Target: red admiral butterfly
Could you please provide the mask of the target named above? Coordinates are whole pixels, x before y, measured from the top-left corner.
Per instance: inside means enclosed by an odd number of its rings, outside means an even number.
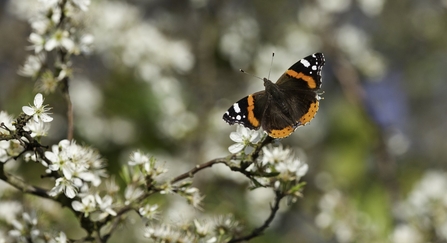
[[[292,66],[274,83],[266,78],[263,79],[265,88],[265,91],[259,91],[244,98],[233,104],[223,116],[224,120],[231,125],[237,123],[251,129],[257,129],[261,126],[269,136],[275,138],[284,138],[293,133],[295,129],[308,123],[313,119],[318,110],[320,97],[318,93],[322,83],[321,71],[325,61],[322,53],[315,53],[300,60]]]

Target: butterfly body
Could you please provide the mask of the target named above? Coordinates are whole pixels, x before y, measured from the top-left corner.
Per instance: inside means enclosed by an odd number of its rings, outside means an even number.
[[[293,65],[280,77],[276,83],[264,78],[264,84],[265,90],[257,92],[246,97],[233,104],[223,116],[224,120],[231,125],[236,124],[241,124],[250,129],[259,129],[261,126],[267,134],[274,138],[283,138],[289,136],[298,127],[305,125],[312,120],[318,110],[320,98],[318,92],[321,86],[321,71],[325,62],[323,54],[319,53],[315,53],[302,59]]]

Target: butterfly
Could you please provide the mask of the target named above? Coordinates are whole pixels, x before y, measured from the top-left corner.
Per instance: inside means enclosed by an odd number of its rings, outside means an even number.
[[[265,90],[254,93],[243,98],[235,103],[224,113],[223,118],[229,125],[240,124],[250,129],[258,129],[261,127],[271,138],[285,138],[292,134],[296,128],[303,126],[310,122],[314,117],[318,111],[320,98],[319,93],[322,82],[321,72],[325,62],[323,53],[315,53],[300,60],[293,65],[274,83],[267,78],[263,78]]]

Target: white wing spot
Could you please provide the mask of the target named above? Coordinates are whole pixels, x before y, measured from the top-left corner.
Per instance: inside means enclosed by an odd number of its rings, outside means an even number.
[[[238,113],[242,112],[241,111],[241,110],[238,103],[234,103],[233,107],[235,112]]]
[[[300,60],[301,64],[303,64],[306,68],[310,66],[309,60],[308,62],[306,59],[302,59]]]
[[[237,115],[236,118],[237,120],[241,120],[241,116],[239,115]]]
[[[317,70],[317,68],[314,64],[314,66],[312,66],[312,70]]]

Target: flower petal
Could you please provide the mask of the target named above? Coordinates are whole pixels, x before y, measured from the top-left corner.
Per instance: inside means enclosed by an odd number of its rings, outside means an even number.
[[[83,208],[83,204],[81,202],[77,201],[73,201],[72,204],[72,208],[76,211],[81,211]]]
[[[45,46],[45,50],[47,51],[51,51],[52,50],[58,45],[57,41],[53,38],[51,39],[50,39],[46,42]]]
[[[34,104],[36,108],[40,108],[42,106],[43,102],[43,97],[41,93],[37,93],[34,99]]]
[[[300,177],[304,176],[307,173],[308,169],[308,165],[306,164],[302,164],[304,165],[300,166],[296,173],[296,175]]]
[[[240,143],[237,143],[232,145],[228,148],[229,152],[234,154],[239,152],[245,147],[244,145]]]
[[[76,188],[75,188],[71,186],[67,186],[65,189],[64,194],[69,198],[74,198],[76,195]]]
[[[54,119],[48,115],[49,114],[42,113],[40,117],[43,122],[50,122]]]
[[[24,106],[23,105],[22,110],[25,114],[30,116],[34,115],[35,111],[34,109],[29,106]]]
[[[230,139],[234,141],[235,142],[239,143],[243,141],[243,137],[239,134],[241,133],[235,132],[231,132],[230,135]]]

